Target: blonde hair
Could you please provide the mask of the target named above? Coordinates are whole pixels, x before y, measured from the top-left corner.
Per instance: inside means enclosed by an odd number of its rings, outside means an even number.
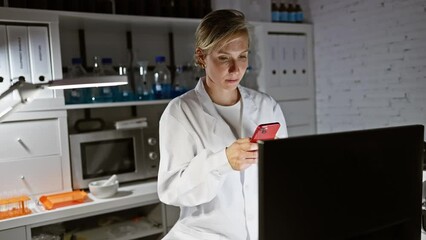
[[[231,9],[221,9],[219,10],[213,11],[206,15],[201,21],[196,30],[195,35],[195,49],[201,49],[203,52],[208,53],[223,46],[227,41],[232,39],[236,35],[242,34],[246,34],[250,43],[248,26],[243,13],[237,10]],[[200,56],[196,52],[194,57],[195,59],[195,63],[199,66],[204,66],[201,62]]]

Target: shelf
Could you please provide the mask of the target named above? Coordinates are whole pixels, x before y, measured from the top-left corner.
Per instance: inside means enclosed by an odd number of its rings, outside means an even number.
[[[198,26],[200,19],[176,18],[166,17],[141,16],[112,14],[92,13],[73,12],[61,11],[53,12],[59,16],[60,24],[65,27],[75,29],[83,28],[87,29],[88,28],[111,27],[120,26],[118,27],[126,26],[129,28],[146,28],[150,29],[157,28],[165,28],[167,31],[172,30],[186,30],[185,29]]]
[[[34,15],[47,21],[59,21],[61,27],[65,27],[71,29],[98,29],[103,27],[112,28],[118,28],[123,29],[123,27],[127,28],[128,30],[145,28],[146,29],[155,29],[166,32],[171,31],[193,31],[188,29],[192,29],[196,28],[201,20],[199,19],[182,18],[146,16],[124,15],[114,14],[81,12],[61,11],[34,9],[0,7],[0,12],[3,12],[7,15],[13,16],[17,14],[21,16],[29,16],[28,19],[34,19]]]
[[[162,233],[163,229],[161,225],[157,225],[151,222],[147,219],[144,218],[139,220],[130,220],[109,225],[81,231],[71,234],[80,239],[112,239],[119,240],[132,239],[136,239]]]
[[[156,30],[160,32],[186,32],[192,35],[194,31],[202,19],[150,16],[145,16],[127,15],[100,13],[77,12],[31,9],[0,7],[0,12],[9,13],[12,15],[15,13],[19,13],[31,16],[35,14],[40,17],[45,16],[43,17],[49,20],[58,19],[61,28],[73,29],[77,30],[82,29],[90,30],[105,27],[109,29],[122,29],[133,30],[137,29],[145,31],[151,31]],[[281,31],[284,27],[289,32],[296,32],[303,31],[312,27],[310,23],[280,23],[270,22],[250,21],[248,22],[254,26],[262,26],[269,25],[272,31]],[[29,19],[33,19],[35,17],[29,17]]]
[[[132,106],[153,105],[159,105],[166,104],[171,100],[169,99],[165,99],[163,100],[156,100],[136,101],[115,102],[97,103],[77,104],[71,104],[65,105],[65,109],[67,110],[84,109],[99,108],[120,107]]]
[[[31,225],[31,227],[36,227],[64,221],[82,218],[101,214],[116,211],[127,209],[140,206],[144,206],[156,203],[160,203],[157,192],[157,182],[154,180],[148,180],[135,183],[123,184],[119,189],[117,194],[110,198],[102,199],[98,199],[88,192],[88,199],[83,203],[77,205],[69,206],[52,210],[44,210],[41,206],[33,204],[30,208],[34,213],[24,216],[12,218],[0,221],[0,231],[11,228],[27,225]]]
[[[106,87],[122,85],[128,84],[128,77],[125,75],[107,75],[105,76],[86,76],[74,78],[70,78],[58,79],[49,82],[48,88],[53,89],[70,89],[86,87],[86,88],[91,87]]]

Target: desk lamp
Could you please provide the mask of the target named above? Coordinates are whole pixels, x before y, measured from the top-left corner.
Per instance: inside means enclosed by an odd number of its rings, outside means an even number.
[[[61,89],[74,89],[78,88],[101,87],[124,85],[128,83],[126,76],[115,76],[89,77],[75,78],[56,80],[52,80],[45,83],[35,84],[26,82],[25,79],[20,79],[9,87],[5,92],[1,93],[0,98],[0,122],[8,114],[14,109],[20,105],[25,104],[31,101],[37,94],[39,92],[45,88],[54,89],[54,90]],[[16,91],[19,96],[19,99],[5,98],[10,94]]]

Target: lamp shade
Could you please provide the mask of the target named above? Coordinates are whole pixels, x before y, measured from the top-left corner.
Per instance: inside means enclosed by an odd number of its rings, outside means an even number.
[[[128,83],[127,76],[123,76],[113,75],[114,76],[91,77],[72,78],[68,79],[54,80],[50,81],[45,85],[50,89],[72,89],[79,88],[100,87],[115,86],[120,85],[124,85]]]

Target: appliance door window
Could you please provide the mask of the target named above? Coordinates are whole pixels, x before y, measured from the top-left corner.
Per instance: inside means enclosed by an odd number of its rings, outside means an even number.
[[[82,155],[83,179],[107,176],[115,174],[135,172],[136,171],[134,142],[134,138],[127,138],[123,139],[119,139],[100,141],[95,142],[83,143],[81,147]]]

